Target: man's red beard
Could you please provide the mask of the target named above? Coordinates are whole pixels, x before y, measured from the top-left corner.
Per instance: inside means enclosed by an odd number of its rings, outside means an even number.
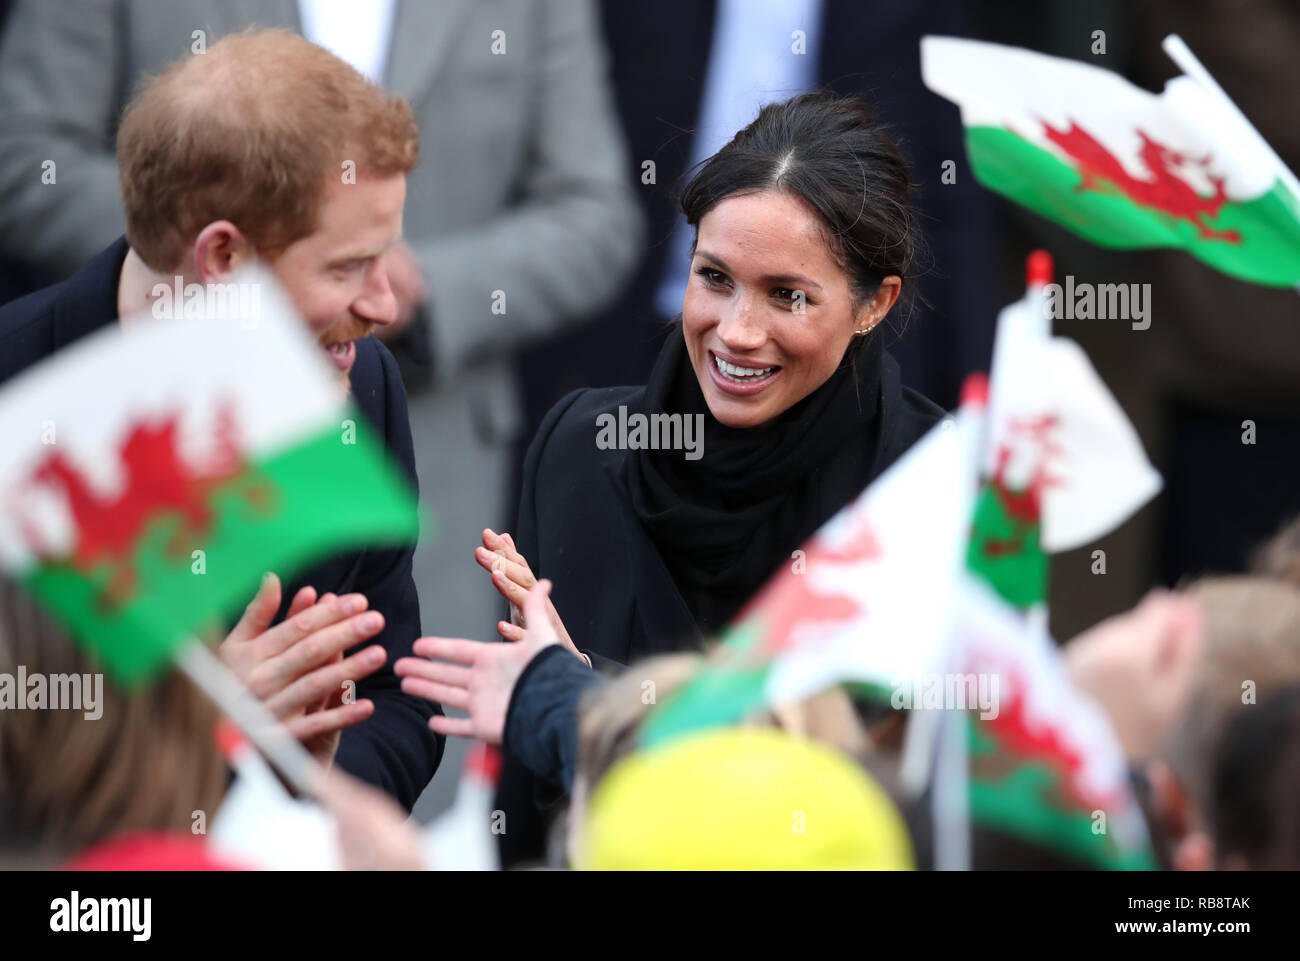
[[[321,345],[327,348],[337,344],[360,340],[369,335],[373,329],[374,324],[353,318],[348,320],[337,322],[326,329],[318,338]]]
[[[347,343],[351,341],[359,341],[370,335],[373,329],[373,324],[353,318],[335,323],[325,330],[318,339],[323,349],[328,349],[334,345]],[[344,396],[350,394],[351,389],[350,370],[340,372],[340,382]]]

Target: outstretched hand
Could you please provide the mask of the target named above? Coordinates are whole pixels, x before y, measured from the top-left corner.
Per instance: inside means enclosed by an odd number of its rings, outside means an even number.
[[[515,685],[529,662],[547,647],[562,643],[547,615],[550,581],[537,581],[522,598],[523,614],[528,623],[536,626],[525,631],[517,642],[503,643],[432,637],[419,638],[414,644],[415,657],[400,658],[394,665],[395,673],[402,677],[401,688],[405,692],[469,714],[464,719],[435,714],[429,721],[430,728],[440,734],[477,738],[499,746],[503,738],[506,714]]]

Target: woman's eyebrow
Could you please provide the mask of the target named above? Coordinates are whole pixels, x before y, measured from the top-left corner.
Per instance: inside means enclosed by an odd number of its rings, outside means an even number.
[[[814,289],[821,291],[820,285],[801,275],[795,274],[775,274],[773,275],[766,275],[760,279],[766,283],[792,285],[799,289]],[[706,259],[725,272],[732,272],[725,262],[719,257],[706,251],[696,250],[697,256]]]

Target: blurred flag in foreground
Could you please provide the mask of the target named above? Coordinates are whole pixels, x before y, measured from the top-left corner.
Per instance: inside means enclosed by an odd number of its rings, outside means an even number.
[[[1027,295],[1000,312],[995,339],[984,446],[981,458],[982,485],[977,498],[968,562],[1011,605],[1024,611],[1047,602],[1047,554],[1078,548],[1113,530],[1159,491],[1162,479],[1149,462],[1133,427],[1076,342],[1052,335],[1045,303],[1045,289],[1051,281],[1051,257],[1041,250],[1029,257]]]
[[[143,681],[163,667],[190,633],[251,599],[265,570],[291,571],[321,556],[353,545],[414,540],[418,529],[415,499],[406,480],[390,462],[366,420],[342,400],[340,384],[267,270],[255,267],[234,280],[257,308],[240,315],[158,320],[143,318],[94,334],[19,377],[0,391],[0,434],[9,446],[0,466],[0,565],[14,574],[122,684]]]
[[[961,416],[940,423],[817,532],[800,553],[754,597],[723,636],[721,649],[689,684],[648,716],[640,738],[648,746],[690,730],[733,723],[766,707],[797,701],[842,682],[870,685],[885,692],[941,665],[949,626],[951,597],[965,554],[974,478],[975,437],[972,426]]]
[[[956,677],[996,680],[993,711],[965,711],[969,768],[969,817],[971,822],[1020,838],[1078,862],[1104,869],[1151,869],[1155,866],[1144,822],[1129,780],[1126,762],[1110,724],[1099,707],[1073,687],[1060,652],[1047,634],[999,600],[977,577],[966,578],[958,600]]]
[[[1045,287],[1051,280],[1051,256],[1039,250],[1029,258],[1026,296],[999,314],[985,432],[984,477],[972,523],[967,567],[957,599],[950,677],[973,682],[981,711],[966,710],[968,769],[955,778],[941,760],[935,790],[968,791],[969,820],[1105,869],[1154,868],[1145,827],[1128,780],[1126,761],[1101,710],[1073,689],[1059,651],[1046,632],[1046,554],[1079,546],[1112,530],[1160,489],[1161,479],[1148,461],[1133,428],[1076,343],[1052,335],[1044,307]],[[978,381],[967,393],[982,394]],[[968,410],[979,403],[967,396]]]
[[[1274,286],[1300,285],[1300,186],[1260,136],[1221,93],[1188,76],[1177,77],[1158,95],[1141,90],[1110,70],[1017,48],[951,37],[924,37],[921,42],[922,76],[928,88],[960,105],[972,170],[979,182],[1100,245],[1113,248],[1179,247],[1222,272],[1247,281]]]

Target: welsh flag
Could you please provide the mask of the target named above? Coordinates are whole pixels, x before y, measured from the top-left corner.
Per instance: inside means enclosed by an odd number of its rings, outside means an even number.
[[[973,516],[967,564],[957,596],[951,673],[979,679],[997,692],[998,707],[991,713],[965,712],[969,771],[937,784],[946,790],[968,792],[969,819],[1101,868],[1133,869],[1154,867],[1144,823],[1128,782],[1124,757],[1102,711],[1072,688],[1058,650],[1045,631],[1047,554],[1088,543],[1113,529],[1159,490],[1162,480],[1146,458],[1133,428],[1076,343],[1051,335],[1043,291],[1051,279],[1051,257],[1039,250],[1029,258],[1027,295],[1000,313],[995,342],[982,465],[984,477]]]
[[[692,682],[649,715],[641,732],[641,743],[648,747],[694,729],[735,723],[767,707],[797,701],[840,683],[863,685],[884,693],[907,684],[944,663],[956,577],[964,561],[975,476],[975,425],[961,414],[936,426],[850,504],[829,520],[743,609],[721,639],[721,647]]]
[[[1051,258],[1041,250],[1030,257],[1028,290],[1024,298],[1000,312],[995,338],[985,444],[981,457],[982,487],[977,497],[968,562],[1008,603],[1023,611],[1046,602],[1048,554],[1080,547],[1114,529],[1160,490],[1161,479],[1146,457],[1137,434],[1077,343],[1051,334],[1044,292],[1051,279]]]
[[[968,790],[969,820],[1102,869],[1139,870],[1155,868],[1145,823],[1130,784],[1125,760],[1110,724],[1099,707],[1073,687],[1058,649],[1050,637],[999,599],[980,578],[966,576],[958,594],[956,674],[996,680],[996,709],[986,714],[965,711],[969,773],[966,786],[938,781],[935,789]]]
[[[329,553],[365,544],[411,542],[419,526],[413,492],[363,415],[345,402],[339,381],[268,271],[258,267],[234,280],[258,308],[243,318],[138,319],[88,337],[12,381],[0,394],[0,432],[9,446],[0,464],[0,565],[18,579],[123,683],[141,682],[162,669],[195,629],[235,610],[253,596],[263,571],[289,572]]]
[[[928,88],[960,105],[971,167],[979,182],[1103,247],[1120,248],[1180,247],[1222,272],[1250,282],[1276,286],[1300,285],[1300,185],[1259,135],[1222,93],[1186,75],[1171,80],[1160,95],[1152,94],[1099,67],[1008,46],[948,37],[926,37],[921,40],[922,75]]]

